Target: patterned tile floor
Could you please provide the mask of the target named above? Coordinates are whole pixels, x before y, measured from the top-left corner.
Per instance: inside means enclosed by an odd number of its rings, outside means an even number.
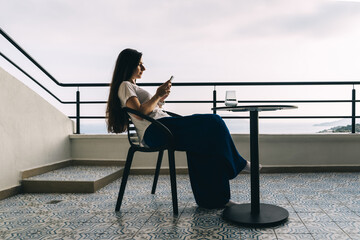
[[[274,203],[288,209],[290,216],[288,221],[281,226],[264,229],[244,228],[226,222],[221,218],[222,209],[210,210],[198,208],[194,202],[189,182],[188,175],[177,175],[180,213],[178,217],[172,216],[169,176],[160,176],[158,187],[156,195],[150,195],[152,176],[130,176],[121,213],[115,213],[114,208],[120,181],[119,179],[93,194],[27,194],[19,195],[0,201],[0,239],[133,239],[276,239],[280,240],[303,239],[321,240],[326,239],[360,239],[360,173],[310,173],[308,174],[261,174],[261,198],[263,203]],[[241,174],[235,179],[231,181],[233,200],[240,202],[249,202],[249,174]]]

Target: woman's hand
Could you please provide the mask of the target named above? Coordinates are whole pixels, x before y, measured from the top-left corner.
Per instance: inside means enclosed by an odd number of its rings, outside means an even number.
[[[172,86],[171,81],[171,79],[169,80],[160,86],[157,91],[159,91],[159,97],[160,95],[161,97],[159,101],[158,100],[158,105],[161,109],[164,104],[165,99],[169,96],[171,87]],[[165,94],[163,95],[161,96],[161,94]]]
[[[160,99],[160,101],[164,101],[170,93],[171,85],[171,81],[169,80],[167,81],[158,87],[158,88],[155,95],[157,95]]]

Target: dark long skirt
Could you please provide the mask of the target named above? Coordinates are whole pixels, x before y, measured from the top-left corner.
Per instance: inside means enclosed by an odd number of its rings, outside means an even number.
[[[166,126],[174,134],[176,150],[182,151],[186,151],[190,179],[192,188],[196,202],[200,207],[211,208],[218,208],[223,207],[230,199],[230,191],[229,180],[235,178],[246,165],[246,160],[241,157],[234,144],[229,131],[226,125],[220,116],[213,114],[196,114],[191,116],[179,117],[167,117],[158,120]],[[147,145],[151,147],[157,146],[165,141],[164,136],[157,131],[157,127],[152,124],[147,129],[144,136],[144,140]]]

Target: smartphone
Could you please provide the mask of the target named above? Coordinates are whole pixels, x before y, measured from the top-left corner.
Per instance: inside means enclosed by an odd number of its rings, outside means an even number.
[[[169,80],[171,82],[173,80],[174,76],[171,76]]]

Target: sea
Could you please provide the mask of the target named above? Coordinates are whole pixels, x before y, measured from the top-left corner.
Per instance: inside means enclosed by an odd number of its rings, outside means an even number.
[[[349,119],[331,120],[333,119],[322,119],[318,120],[310,119],[282,119],[278,120],[270,119],[259,119],[259,133],[262,134],[317,134],[321,131],[326,130],[330,130],[327,132],[331,134],[330,129],[337,126],[345,126],[351,124],[351,120]],[[104,120],[83,120],[80,126],[80,132],[84,134],[107,134],[106,124]],[[225,122],[231,134],[248,134],[250,130],[249,121],[248,119],[224,119]]]

